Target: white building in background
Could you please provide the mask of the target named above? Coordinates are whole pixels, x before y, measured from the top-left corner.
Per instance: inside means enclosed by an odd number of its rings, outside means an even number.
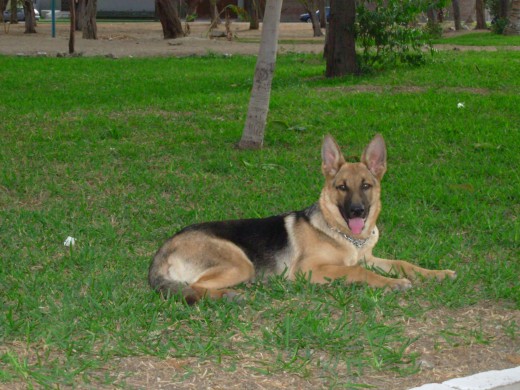
[[[153,17],[155,14],[155,0],[98,0],[97,5],[97,17],[104,17],[127,18],[138,17]],[[55,10],[64,11],[69,11],[72,0],[54,0],[55,6]],[[51,8],[52,0],[35,0],[34,3],[36,8],[41,12],[41,10],[50,10]]]

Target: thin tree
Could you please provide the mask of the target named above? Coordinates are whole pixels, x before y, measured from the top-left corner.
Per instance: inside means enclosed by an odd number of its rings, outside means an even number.
[[[251,30],[258,30],[259,28],[259,9],[258,11],[259,4],[259,0],[245,0],[245,9],[249,16],[250,25],[249,28]]]
[[[430,31],[435,31],[437,28],[439,24],[438,19],[438,15],[434,7],[434,5],[430,5],[427,10],[426,15],[427,13],[427,25]]]
[[[23,6],[25,17],[25,29],[24,33],[28,34],[35,33],[36,33],[36,28],[35,30],[36,23],[34,7],[32,0],[24,0],[22,4]],[[12,2],[16,3],[14,0]]]
[[[278,42],[279,26],[281,12],[283,0],[267,0],[262,26],[261,41],[255,69],[253,84],[246,121],[242,136],[238,146],[242,149],[257,149],[262,148],[263,144],[267,114],[269,109],[269,105],[271,88],[275,67]]]
[[[487,29],[487,26],[485,20],[485,9],[484,0],[476,0],[475,2],[476,16],[476,25],[475,29],[479,30],[482,29]]]
[[[17,10],[17,2],[16,0],[12,0],[10,4],[10,21],[8,21],[12,24],[16,24],[18,23]]]
[[[508,24],[505,29],[504,32],[505,35],[520,35],[520,0],[512,0],[508,18],[509,20]]]
[[[73,54],[75,50],[75,38],[76,16],[76,12],[75,1],[73,0],[71,5],[70,8],[70,23],[69,44],[69,54]]]
[[[82,35],[83,39],[97,39],[97,25],[96,21],[97,7],[97,0],[81,0],[84,4],[83,18]]]
[[[316,10],[318,6],[316,0],[299,0],[299,1],[303,6],[305,10],[309,15],[309,20],[311,21],[313,29],[313,36],[315,37],[319,37],[323,35],[321,28],[320,21],[316,14]]]
[[[320,14],[319,20],[321,29],[322,28],[326,28],[327,21],[326,12],[326,5],[325,0],[318,0],[318,7]]]
[[[185,36],[184,35],[181,22],[178,13],[176,1],[172,0],[155,0],[156,11],[159,17],[162,27],[164,39],[173,39]]]
[[[73,6],[75,3],[75,12],[76,16],[75,29],[77,31],[82,31],[83,29],[83,18],[85,6],[85,0],[73,0]]]
[[[331,0],[330,5],[330,20],[325,51],[326,65],[326,77],[338,77],[350,74],[359,74],[359,68],[355,48],[355,30],[356,0]]]
[[[210,8],[210,14],[211,22],[210,29],[213,29],[217,27],[221,22],[217,5],[218,0],[209,0]]]

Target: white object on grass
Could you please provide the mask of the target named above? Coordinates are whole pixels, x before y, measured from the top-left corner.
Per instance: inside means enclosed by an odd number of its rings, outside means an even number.
[[[70,236],[68,236],[64,242],[64,246],[68,247],[76,245],[75,244],[75,238]]]

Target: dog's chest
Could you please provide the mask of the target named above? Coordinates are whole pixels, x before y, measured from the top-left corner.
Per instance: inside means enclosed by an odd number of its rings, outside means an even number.
[[[343,264],[347,266],[352,266],[357,265],[362,262],[367,255],[371,255],[373,248],[377,242],[379,235],[377,227],[374,227],[373,231],[367,239],[353,239],[338,232],[336,243],[340,248],[341,255],[340,253],[339,255],[342,259]]]

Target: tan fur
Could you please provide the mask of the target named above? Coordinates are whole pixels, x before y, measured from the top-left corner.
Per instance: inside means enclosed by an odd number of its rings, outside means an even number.
[[[377,135],[367,147],[359,163],[346,163],[335,141],[329,136],[325,138],[322,149],[322,171],[325,177],[325,184],[317,204],[306,210],[307,220],[295,212],[284,215],[284,226],[287,233],[287,242],[282,250],[278,250],[263,273],[285,274],[291,281],[299,274],[307,275],[312,283],[323,283],[342,278],[347,283],[364,283],[372,287],[392,289],[408,289],[419,276],[441,280],[446,277],[455,278],[455,272],[448,270],[428,270],[401,260],[387,260],[373,256],[372,251],[378,240],[379,234],[376,224],[381,208],[380,196],[381,190],[380,182],[386,170],[386,150],[382,136]],[[166,295],[179,291],[191,304],[204,296],[214,298],[233,297],[237,294],[228,288],[253,279],[256,273],[255,266],[238,244],[212,235],[197,225],[191,229],[181,232],[166,242],[156,254],[150,268],[149,279],[152,287]],[[363,209],[363,229],[356,235],[350,228],[351,218],[345,215],[355,211],[357,205]],[[365,266],[400,275],[398,279],[383,276],[365,268]],[[364,244],[358,247],[348,240],[345,235],[357,240],[363,240]]]

